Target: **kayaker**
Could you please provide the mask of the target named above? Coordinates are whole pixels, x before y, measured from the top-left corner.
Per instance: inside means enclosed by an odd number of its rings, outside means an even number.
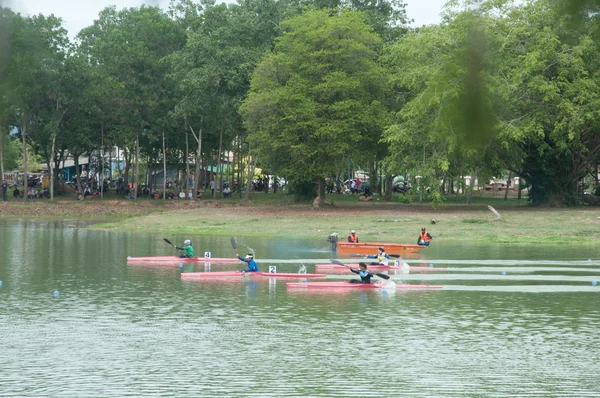
[[[176,247],[176,249],[181,251],[185,251],[185,253],[181,253],[180,258],[193,258],[195,257],[194,250],[189,239],[184,241],[184,246],[182,247]]]
[[[358,264],[360,268],[358,270],[351,268],[350,267],[351,272],[352,272],[359,275],[361,279],[360,280],[354,279],[353,279],[348,282],[353,283],[371,283],[371,278],[373,275],[373,273],[367,269],[367,267],[366,263],[362,262]]]
[[[257,272],[259,271],[257,263],[255,262],[253,253],[248,253],[245,258],[240,257],[236,252],[236,255],[240,261],[242,261],[248,263],[248,267],[246,270],[242,270],[242,272]]]
[[[350,235],[348,237],[348,242],[353,243],[359,243],[358,237],[355,230],[352,230]]]
[[[372,265],[385,265],[385,266],[389,265],[389,260],[390,258],[383,247],[379,247],[378,250],[378,254],[376,255],[370,255],[365,257],[368,258],[377,259],[378,262],[373,262],[369,264]]]
[[[423,246],[429,246],[429,242],[434,238],[427,232],[426,228],[421,228],[421,231],[419,235],[417,244]]]

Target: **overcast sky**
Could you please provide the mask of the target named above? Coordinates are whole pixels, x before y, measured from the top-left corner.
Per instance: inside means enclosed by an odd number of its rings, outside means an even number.
[[[52,0],[0,0],[0,5],[4,5],[23,14],[29,15],[41,13],[45,15],[53,14],[58,17],[62,18],[70,36],[74,37],[81,29],[91,25],[101,10],[110,5],[115,5],[119,8],[134,7],[139,6],[143,3],[153,5],[159,4],[163,8],[168,8],[169,0]],[[446,0],[406,0],[408,17],[415,20],[414,25],[418,26],[440,22],[440,12]]]

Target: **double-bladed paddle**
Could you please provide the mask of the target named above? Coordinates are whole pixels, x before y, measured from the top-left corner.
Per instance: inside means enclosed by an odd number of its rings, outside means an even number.
[[[236,258],[237,256],[237,252],[236,248],[237,248],[236,242],[234,238],[235,237],[230,237],[230,241],[232,246],[234,250],[234,253],[236,253]]]
[[[165,238],[163,238],[164,241],[170,245],[172,245],[175,249],[179,250],[176,245],[175,245],[169,240]]]
[[[397,254],[388,254],[389,257],[394,258],[401,258],[401,255]],[[366,257],[360,254],[351,254],[348,256],[353,257],[357,257],[361,258],[362,257]]]
[[[390,279],[390,276],[382,273],[377,273],[369,270],[369,272],[370,272],[379,277],[383,279]],[[337,260],[333,259],[329,260],[334,264],[344,266],[350,269],[354,269],[353,268]]]

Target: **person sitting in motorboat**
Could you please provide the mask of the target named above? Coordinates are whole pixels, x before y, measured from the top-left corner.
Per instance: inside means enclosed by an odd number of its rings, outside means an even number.
[[[240,261],[242,261],[248,263],[248,267],[246,270],[242,270],[242,272],[257,272],[259,271],[257,263],[255,262],[253,253],[248,253],[245,258],[240,257],[236,252],[236,255]]]
[[[379,247],[378,249],[378,253],[379,254],[366,256],[366,258],[377,259],[377,262],[371,262],[370,265],[385,265],[385,266],[389,265],[389,261],[390,257],[385,251],[384,247]]]
[[[351,268],[350,267],[351,272],[352,272],[359,275],[361,279],[360,280],[354,279],[353,279],[348,282],[353,283],[371,283],[371,278],[374,274],[370,271],[367,268],[367,267],[366,263],[362,262],[358,264],[360,268],[358,270]]]
[[[352,230],[350,235],[348,237],[348,242],[353,243],[359,243],[358,236],[355,230]]]
[[[181,251],[185,251],[185,253],[183,253],[178,257],[183,258],[194,258],[195,256],[194,250],[193,248],[190,240],[185,240],[184,242],[184,246],[182,247],[176,247],[176,249]]]
[[[430,242],[433,238],[427,231],[426,228],[421,228],[421,231],[419,235],[417,244],[423,246],[429,246]]]

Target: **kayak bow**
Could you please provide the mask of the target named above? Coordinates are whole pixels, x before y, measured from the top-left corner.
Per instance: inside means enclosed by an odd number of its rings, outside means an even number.
[[[127,260],[128,263],[157,263],[174,264],[178,264],[182,262],[188,263],[193,262],[199,262],[206,263],[210,262],[221,263],[234,263],[238,262],[238,258],[206,258],[202,257],[186,258],[180,258],[176,256],[152,256],[148,257],[128,257]]]
[[[191,272],[181,273],[181,278],[189,280],[197,280],[215,278],[232,277],[230,278],[251,277],[276,278],[293,278],[297,279],[314,278],[325,278],[327,274],[313,274],[291,273],[279,273],[257,272],[226,271],[222,272]]]
[[[329,289],[333,290],[342,289],[368,290],[377,289],[438,289],[443,287],[441,285],[395,284],[394,282],[388,281],[381,283],[353,283],[346,281],[344,282],[311,282],[291,283],[287,283],[286,286],[289,289]]]
[[[447,268],[438,268],[422,266],[411,266],[407,267],[391,265],[368,265],[368,270],[379,271],[384,271],[388,270],[393,271],[400,271],[407,270],[411,272],[417,272],[440,271],[447,271]],[[342,272],[344,273],[351,272],[345,267],[340,265],[334,264],[316,264],[315,269],[321,272],[333,272],[338,273]],[[356,267],[358,270],[359,264],[345,264],[351,267]]]

